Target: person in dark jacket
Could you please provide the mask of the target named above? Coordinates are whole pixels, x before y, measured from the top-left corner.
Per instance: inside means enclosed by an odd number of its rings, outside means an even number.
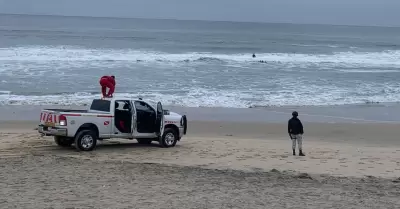
[[[102,76],[99,82],[101,86],[102,90],[102,93],[103,97],[112,97],[114,92],[116,83],[115,82],[115,76]],[[109,90],[108,94],[106,94],[106,88],[109,88]]]
[[[292,141],[292,145],[293,155],[296,155],[295,148],[296,150],[296,143],[297,141],[299,152],[299,156],[305,156],[303,152],[302,151],[302,136],[304,133],[303,126],[300,120],[299,118],[298,120],[298,112],[294,111],[292,114],[293,117],[288,121],[288,132],[290,137]]]

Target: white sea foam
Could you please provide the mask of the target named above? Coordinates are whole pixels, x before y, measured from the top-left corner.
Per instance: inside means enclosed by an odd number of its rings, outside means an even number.
[[[391,50],[379,52],[342,52],[331,54],[317,54],[273,53],[258,53],[256,58],[252,58],[250,54],[223,54],[201,53],[196,52],[179,54],[168,53],[152,51],[145,51],[126,49],[91,49],[69,46],[53,46],[49,47],[37,46],[30,46],[28,47],[22,47],[0,48],[0,61],[7,62],[23,62],[50,63],[54,64],[61,63],[64,65],[81,66],[85,65],[89,62],[107,62],[111,65],[118,63],[146,63],[150,62],[177,63],[193,62],[191,63],[212,62],[247,63],[259,61],[287,63],[332,64],[343,66],[391,66],[400,67],[400,50]]]
[[[129,77],[129,73],[118,71],[117,67],[126,68],[133,64],[146,65],[150,67],[146,72],[142,72],[141,79],[158,84],[135,89],[136,93],[120,93],[116,95],[135,98],[141,96],[153,102],[160,101],[167,105],[177,105],[193,107],[239,107],[264,106],[305,105],[331,105],[352,104],[374,102],[400,102],[400,88],[394,80],[387,80],[380,82],[355,80],[350,84],[349,80],[331,80],[321,76],[319,81],[302,78],[304,69],[331,70],[338,70],[342,73],[397,73],[400,66],[400,51],[366,52],[344,52],[327,55],[271,53],[257,54],[257,58],[253,58],[248,54],[229,54],[195,53],[171,54],[167,53],[124,49],[92,49],[68,46],[28,46],[23,47],[0,48],[0,74],[3,78],[0,84],[2,90],[17,89],[21,96],[9,91],[0,91],[0,105],[29,104],[35,105],[58,104],[73,104],[82,105],[89,104],[92,99],[101,96],[85,93],[42,95],[29,95],[30,88],[37,88],[30,91],[38,92],[37,86],[43,86],[46,91],[53,87],[63,89],[67,91],[75,90],[79,92],[89,89],[97,89],[98,74],[107,73],[109,68],[130,78],[121,77],[119,87],[126,89],[134,89],[130,83],[138,84],[134,76]],[[206,63],[213,63],[217,65],[216,70],[208,67],[213,65],[194,66]],[[272,63],[269,68],[265,68],[259,60]],[[169,68],[165,65],[179,65],[184,67]],[[81,71],[88,68],[96,68],[93,72]],[[185,79],[183,83],[174,84],[178,79]],[[161,73],[159,78],[152,78],[155,73]],[[86,77],[78,77],[84,72]],[[218,66],[227,67],[221,70]],[[152,92],[143,90],[150,88]],[[50,89],[53,93],[58,89]],[[171,92],[163,93],[167,89]],[[162,70],[151,71],[158,68]]]
[[[367,69],[363,70],[357,69],[348,69],[344,70],[342,69],[338,71],[341,71],[339,72],[350,73],[400,73],[400,70],[388,70],[372,69]]]
[[[345,96],[343,92],[339,90],[335,92],[327,93],[320,93],[310,97],[304,96],[304,94],[294,95],[290,93],[270,94],[263,95],[262,93],[254,94],[243,92],[229,92],[223,91],[215,92],[203,90],[199,90],[190,92],[184,95],[179,95],[156,93],[116,93],[115,96],[121,98],[130,98],[135,99],[140,97],[152,103],[160,101],[165,105],[192,107],[216,107],[239,108],[244,108],[262,106],[309,106],[357,104],[382,103],[400,102],[400,94],[385,94],[373,96],[361,96],[355,97],[349,96]],[[36,96],[34,95],[16,95],[11,93],[9,94],[0,94],[0,105],[89,105],[92,99],[100,98],[100,94],[79,93],[69,94],[47,95]]]

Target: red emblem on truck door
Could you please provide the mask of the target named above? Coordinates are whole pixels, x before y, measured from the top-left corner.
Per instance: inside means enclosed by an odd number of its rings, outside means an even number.
[[[109,121],[105,121],[104,124],[105,126],[109,125]]]

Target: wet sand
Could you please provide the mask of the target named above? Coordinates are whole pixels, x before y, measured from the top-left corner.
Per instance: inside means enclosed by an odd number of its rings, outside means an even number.
[[[341,123],[331,124],[305,123],[304,147],[307,157],[291,156],[290,142],[285,132],[286,124],[272,123],[246,123],[198,121],[191,121],[188,134],[176,147],[165,149],[158,147],[157,143],[145,146],[129,140],[106,140],[101,142],[94,152],[78,152],[73,148],[61,148],[56,146],[51,137],[40,137],[34,129],[36,122],[4,121],[0,123],[0,204],[5,208],[248,208],[400,208],[400,145],[397,138],[398,127],[394,124],[351,124]]]
[[[368,105],[327,106],[303,107],[270,107],[248,108],[219,108],[199,107],[201,108],[191,107],[163,106],[164,108],[182,114],[186,114],[189,120],[198,121],[238,122],[243,123],[286,123],[293,110],[298,111],[302,120],[306,122],[315,123],[369,123],[400,124],[400,119],[396,113],[400,111],[400,104],[370,104]],[[88,106],[59,106],[55,105],[51,106],[15,105],[9,105],[5,106],[0,106],[0,121],[8,121],[12,120],[23,121],[38,121],[41,109],[46,108],[57,108],[88,109]]]

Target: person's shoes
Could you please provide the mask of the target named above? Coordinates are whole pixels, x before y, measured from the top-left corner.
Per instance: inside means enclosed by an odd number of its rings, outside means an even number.
[[[295,150],[293,150],[293,154],[295,157],[296,153]]]
[[[300,150],[299,156],[305,156],[305,154]]]

